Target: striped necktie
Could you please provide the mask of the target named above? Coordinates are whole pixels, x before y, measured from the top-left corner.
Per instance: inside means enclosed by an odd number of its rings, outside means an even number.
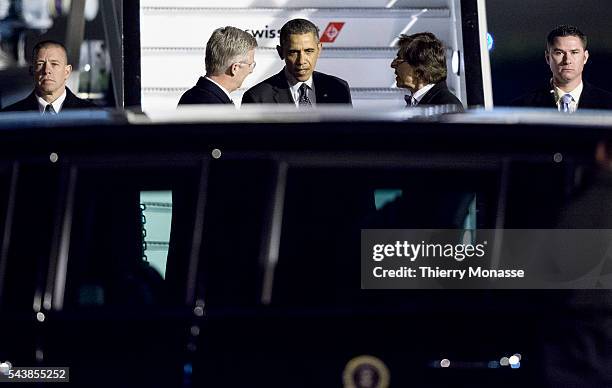
[[[571,95],[568,93],[566,94],[565,94],[561,97],[560,106],[562,112],[567,113],[571,113],[570,109],[570,105],[573,99]]]
[[[57,115],[57,113],[53,107],[53,105],[52,104],[48,104],[45,108],[43,114],[44,115]]]

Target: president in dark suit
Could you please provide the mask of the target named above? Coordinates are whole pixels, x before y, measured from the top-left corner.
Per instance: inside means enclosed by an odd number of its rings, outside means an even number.
[[[235,27],[228,26],[214,30],[206,46],[205,61],[206,75],[199,78],[196,85],[187,91],[181,96],[178,105],[195,104],[233,104],[229,94],[239,88],[246,77],[254,70],[256,63],[253,56],[258,43],[252,35]]]
[[[603,90],[583,81],[582,74],[589,57],[589,53],[587,49],[587,37],[576,26],[560,25],[550,32],[547,37],[547,43],[545,51],[545,58],[550,68],[552,75],[550,82],[540,88],[513,101],[510,105],[524,107],[545,107],[554,108],[566,113],[572,113],[579,109],[612,109],[612,93]]]
[[[353,104],[348,83],[340,78],[315,71],[316,64],[322,49],[322,45],[319,41],[319,29],[311,22],[304,19],[294,19],[289,21],[281,28],[280,37],[280,44],[277,48],[278,55],[286,62],[283,70],[249,89],[243,96],[242,103],[282,103],[293,104],[297,107],[308,107],[319,104]]]
[[[395,70],[397,87],[408,89],[412,94],[406,96],[406,103],[411,106],[449,105],[456,111],[463,112],[463,106],[461,102],[455,95],[451,93],[446,84],[447,71],[446,62],[446,52],[443,44],[434,34],[426,32],[409,35],[400,35],[398,43],[399,47],[396,58],[392,61],[391,66]]]
[[[38,110],[41,114],[55,115],[66,109],[86,109],[97,108],[93,103],[76,97],[66,86],[66,82],[70,76],[73,67],[69,63],[66,48],[59,42],[47,40],[38,43],[34,48],[31,60],[30,72],[33,76],[35,85],[34,91],[24,99],[3,109],[3,111],[25,111]]]

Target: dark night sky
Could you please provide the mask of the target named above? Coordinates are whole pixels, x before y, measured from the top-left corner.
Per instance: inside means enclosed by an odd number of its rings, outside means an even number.
[[[612,4],[607,0],[553,1],[545,0],[487,0],[486,5],[487,9],[488,29],[495,39],[495,46],[491,53],[491,64],[495,105],[505,105],[514,98],[547,83],[551,73],[544,59],[545,38],[549,31],[559,24],[574,24],[586,34],[589,40],[588,46],[590,57],[584,72],[584,79],[605,89],[612,90],[612,77],[610,73],[612,65]]]

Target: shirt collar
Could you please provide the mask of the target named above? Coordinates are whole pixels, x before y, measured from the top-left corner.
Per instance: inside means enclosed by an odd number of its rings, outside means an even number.
[[[227,95],[228,99],[230,99],[233,103],[233,101],[230,95],[229,91],[220,84],[212,79],[206,76],[205,77],[205,78],[213,83],[217,86]]]
[[[435,85],[436,84],[428,84],[426,85],[414,93],[412,94],[412,98],[413,98],[419,103],[423,96],[432,89]]]
[[[566,92],[562,90],[556,86],[554,86],[553,92],[554,94],[556,103],[559,104],[559,101],[563,95],[568,94],[572,95],[573,102],[577,104],[579,100],[584,86],[582,81],[575,89],[569,92]]]
[[[62,107],[67,95],[66,88],[64,88],[64,92],[57,99],[52,102],[51,103],[52,106],[56,113],[59,113]],[[46,106],[50,104],[42,98],[36,94],[35,93],[38,104],[39,112],[42,114],[45,110]]]
[[[312,76],[307,80],[303,82],[296,79],[284,68],[284,73],[294,102],[297,106],[299,103],[299,96],[300,94],[299,90],[302,84],[306,84],[311,90],[308,94],[310,99],[313,104],[316,102],[314,82]]]

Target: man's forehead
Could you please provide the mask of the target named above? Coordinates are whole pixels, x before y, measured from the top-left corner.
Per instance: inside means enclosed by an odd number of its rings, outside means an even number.
[[[584,49],[582,40],[578,37],[574,36],[564,36],[560,37],[556,37],[552,42],[551,49],[559,48],[560,49]]]
[[[294,34],[290,34],[288,37],[289,45],[294,44],[310,43],[314,46],[318,43],[318,39],[316,35],[314,33],[310,32],[308,33]]]
[[[64,50],[59,46],[50,45],[48,46],[44,46],[39,49],[36,54],[35,61],[43,60],[59,60],[67,63],[67,56]]]

